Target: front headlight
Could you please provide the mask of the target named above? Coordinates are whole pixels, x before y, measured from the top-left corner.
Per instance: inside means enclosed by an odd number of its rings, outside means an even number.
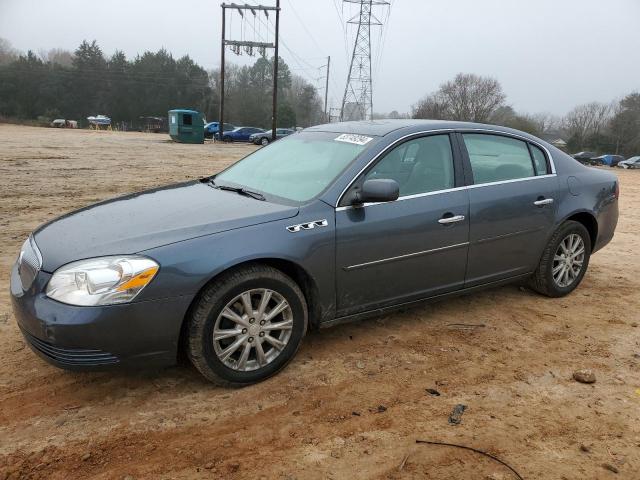
[[[46,291],[47,296],[62,303],[81,306],[92,306],[118,304],[132,301],[153,278],[159,269],[159,265],[154,261],[146,257],[138,256],[110,256],[73,262],[62,267],[55,271],[47,286]]]

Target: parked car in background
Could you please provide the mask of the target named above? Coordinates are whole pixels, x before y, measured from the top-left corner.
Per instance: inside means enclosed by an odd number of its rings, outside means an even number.
[[[307,330],[361,319],[425,301],[449,297],[524,280],[539,294],[561,298],[577,288],[587,271],[590,256],[611,242],[617,224],[619,189],[617,176],[603,169],[587,168],[553,146],[529,134],[498,126],[458,122],[415,120],[382,120],[374,122],[343,122],[316,126],[255,151],[216,175],[105,201],[66,214],[39,227],[26,239],[11,271],[10,289],[15,317],[28,345],[40,356],[58,367],[82,370],[119,366],[158,366],[176,363],[180,349],[207,379],[226,385],[244,385],[266,379],[286,366],[296,353]],[[561,310],[562,303],[547,302],[548,308]],[[507,292],[517,312],[516,292]]]
[[[593,165],[594,163],[593,158],[597,156],[598,155],[594,152],[583,151],[572,155],[573,158],[584,164]]]
[[[259,128],[253,127],[238,127],[230,131],[224,131],[223,133],[222,140],[225,142],[249,142],[251,134],[262,133],[265,131]],[[216,133],[216,138],[220,139],[220,134]]]
[[[205,125],[205,138],[213,138],[219,131],[219,122],[210,122]],[[237,126],[225,122],[223,130],[228,131],[234,130]]]
[[[56,119],[51,122],[50,126],[56,128],[78,128],[78,126],[77,121],[73,120],[60,119]]]
[[[272,140],[272,129],[267,131],[253,134],[249,137],[249,141],[257,145],[260,144],[264,146],[269,144]],[[295,130],[282,128],[278,128],[276,131],[276,140],[282,138],[291,134],[295,133]]]
[[[635,156],[625,160],[621,161],[616,165],[619,167],[627,169],[636,169],[640,168],[640,156]]]
[[[590,159],[598,165],[603,165],[611,167],[617,166],[620,161],[625,161],[624,157],[620,155],[615,155],[608,154],[599,156]]]

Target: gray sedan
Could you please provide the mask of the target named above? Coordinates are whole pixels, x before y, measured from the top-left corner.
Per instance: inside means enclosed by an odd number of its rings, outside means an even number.
[[[496,126],[452,122],[408,120],[340,123],[313,127],[256,151],[215,176],[121,197],[76,211],[45,224],[26,239],[11,275],[11,296],[16,318],[27,342],[38,355],[59,367],[77,369],[173,364],[182,349],[205,377],[221,384],[241,385],[260,381],[281,370],[295,355],[308,328],[325,327],[368,317],[428,300],[440,299],[514,282],[527,282],[532,289],[551,298],[572,293],[586,274],[590,256],[611,241],[617,223],[619,187],[615,174],[586,167],[544,141],[521,132]]]
[[[269,131],[254,134],[249,137],[249,142],[253,143],[253,144],[266,146],[272,141],[273,137],[272,130],[267,130]],[[282,128],[278,128],[276,131],[276,140],[283,138],[296,132],[295,130]]]

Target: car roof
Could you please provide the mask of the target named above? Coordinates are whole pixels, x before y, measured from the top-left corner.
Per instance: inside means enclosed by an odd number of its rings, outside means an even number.
[[[373,136],[383,136],[399,130],[406,130],[406,134],[414,131],[429,130],[472,129],[487,129],[507,133],[514,133],[523,136],[534,137],[523,132],[500,126],[468,122],[437,120],[407,119],[383,119],[385,120],[362,121],[353,121],[333,123],[319,125],[307,128],[305,131],[309,131],[358,134]]]

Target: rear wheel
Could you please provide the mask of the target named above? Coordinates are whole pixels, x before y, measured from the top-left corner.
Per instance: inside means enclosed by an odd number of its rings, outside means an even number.
[[[591,239],[588,231],[581,223],[573,221],[566,221],[553,235],[544,251],[538,267],[531,280],[531,286],[540,293],[552,297],[559,297],[569,294],[580,284],[587,270],[591,252]]]
[[[201,294],[189,323],[187,353],[194,366],[209,380],[219,384],[240,386],[257,382],[265,379],[279,371],[292,359],[299,347],[307,329],[307,306],[304,296],[296,283],[277,269],[261,265],[252,265],[224,274]]]
[[[224,136],[223,138],[223,142],[228,143],[232,143],[233,141],[233,139],[232,138],[228,136]]]

